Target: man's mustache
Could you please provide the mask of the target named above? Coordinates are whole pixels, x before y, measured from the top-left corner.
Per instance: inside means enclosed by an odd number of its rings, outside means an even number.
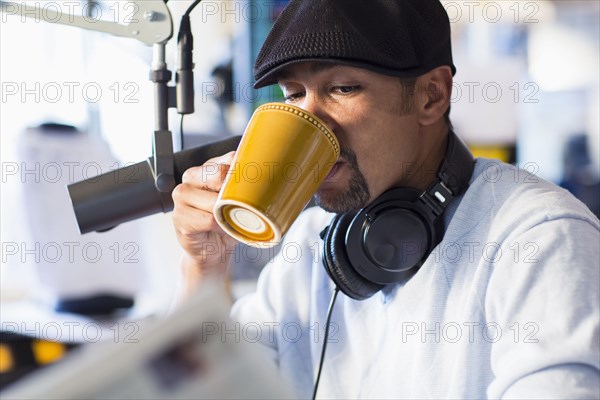
[[[359,170],[357,159],[355,152],[353,151],[349,148],[341,144],[340,149],[340,154],[341,158],[345,160],[351,167],[357,170]]]

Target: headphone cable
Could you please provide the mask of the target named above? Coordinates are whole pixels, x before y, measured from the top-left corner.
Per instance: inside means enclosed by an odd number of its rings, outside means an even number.
[[[202,0],[196,0],[186,11],[184,15],[187,16],[189,16],[193,10]]]
[[[330,322],[334,305],[338,294],[340,290],[336,285],[329,305],[326,321],[324,338],[318,371],[313,392],[312,400],[315,400],[317,393],[321,374],[324,361],[324,358],[328,341],[329,330],[330,326]]]

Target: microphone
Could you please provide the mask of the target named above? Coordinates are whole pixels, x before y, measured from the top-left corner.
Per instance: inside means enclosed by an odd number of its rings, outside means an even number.
[[[193,71],[194,67],[193,58],[193,38],[192,34],[189,14],[183,14],[181,22],[178,37],[178,67],[176,75],[177,110],[179,114],[190,114],[194,113],[194,78]]]
[[[155,185],[154,158],[151,157],[144,161],[128,166],[82,181],[68,185],[68,190],[81,235],[92,231],[103,232],[109,230],[120,224],[161,212],[165,213],[173,210],[174,206],[171,195],[173,191],[161,192]],[[174,176],[176,184],[181,183],[183,174],[189,168],[203,164],[210,159],[237,149],[242,136],[236,136],[227,139],[188,149],[174,154],[173,158]]]

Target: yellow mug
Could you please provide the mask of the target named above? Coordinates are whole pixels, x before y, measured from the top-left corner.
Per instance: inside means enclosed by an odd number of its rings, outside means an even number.
[[[268,103],[257,108],[247,126],[219,195],[213,211],[217,222],[227,234],[242,242],[255,247],[264,248],[272,247],[279,243],[287,231],[325,179],[340,155],[340,146],[332,131],[317,117],[306,111],[294,106],[280,103]]]

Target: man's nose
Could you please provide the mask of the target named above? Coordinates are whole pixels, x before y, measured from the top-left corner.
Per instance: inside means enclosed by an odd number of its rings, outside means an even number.
[[[324,99],[319,96],[319,94],[314,91],[307,91],[302,103],[299,107],[311,113],[321,119],[331,130],[335,132],[336,126],[335,120],[332,115],[327,103]]]

